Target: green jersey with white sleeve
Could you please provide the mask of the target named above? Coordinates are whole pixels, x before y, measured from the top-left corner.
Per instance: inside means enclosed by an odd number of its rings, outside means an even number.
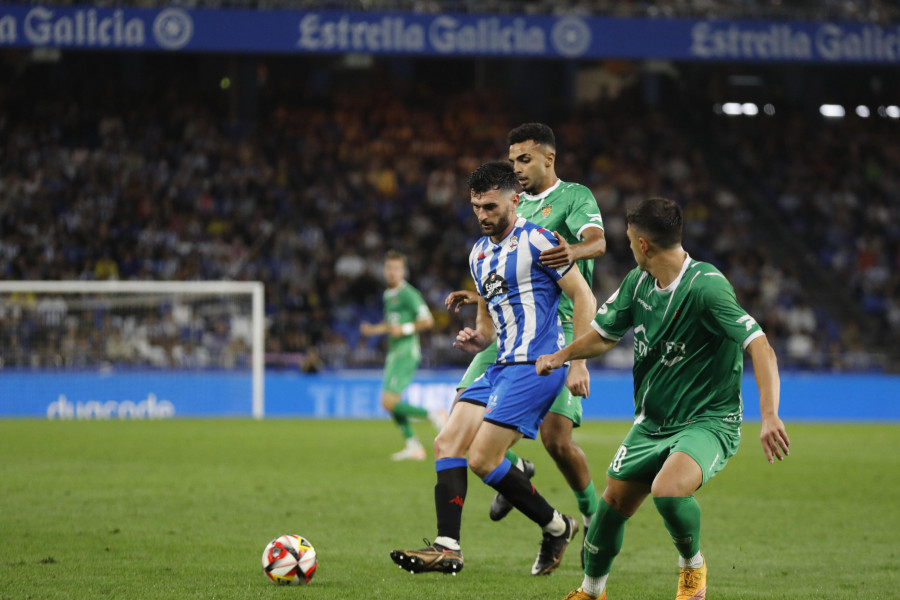
[[[595,330],[608,340],[619,341],[630,328],[634,330],[634,386],[635,424],[643,424],[645,431],[665,433],[695,422],[721,423],[739,429],[742,418],[741,388],[743,367],[743,351],[754,339],[765,334],[757,323],[738,303],[733,288],[721,272],[710,264],[693,260],[686,255],[680,274],[669,286],[660,289],[655,277],[635,267],[625,278],[621,286],[600,308],[592,324]]]
[[[600,211],[594,196],[588,188],[580,184],[557,180],[556,184],[538,195],[520,194],[520,202],[516,211],[519,216],[550,231],[557,231],[570,245],[582,242],[584,229],[592,227],[604,228]],[[560,298],[558,313],[564,325],[572,323],[574,302],[564,294]],[[593,259],[577,261],[577,265],[589,286],[592,286],[594,263]]]

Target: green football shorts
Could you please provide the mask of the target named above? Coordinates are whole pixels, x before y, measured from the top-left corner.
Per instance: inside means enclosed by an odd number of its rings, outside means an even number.
[[[497,353],[497,340],[474,357],[462,378],[456,386],[457,390],[467,389],[477,379],[483,375],[489,365],[496,363]],[[555,399],[548,412],[559,414],[571,420],[576,428],[581,425],[583,412],[582,408],[581,397],[577,396],[572,396],[567,387],[563,386],[559,394]],[[571,344],[573,337],[573,332],[571,323],[563,323],[566,344]]]
[[[669,434],[650,433],[643,425],[633,426],[616,453],[607,471],[608,476],[618,480],[643,482],[650,486],[671,452],[683,452],[693,458],[701,468],[703,473],[702,485],[724,468],[730,458],[737,452],[740,442],[740,429],[733,426],[724,426],[713,421],[706,421],[688,425]]]
[[[419,357],[412,353],[402,351],[389,352],[386,359],[382,389],[385,391],[400,395],[410,383],[419,364]]]

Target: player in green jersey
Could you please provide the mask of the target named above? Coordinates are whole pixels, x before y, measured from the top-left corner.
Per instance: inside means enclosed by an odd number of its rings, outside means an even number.
[[[418,333],[432,329],[434,322],[431,313],[420,293],[405,280],[406,258],[402,253],[392,250],[387,253],[384,264],[384,275],[387,288],[383,294],[384,320],[378,324],[361,323],[360,331],[363,336],[388,335],[388,350],[383,381],[382,403],[400,429],[406,441],[404,449],[392,455],[393,460],[425,460],[426,452],[416,436],[410,423],[410,418],[429,418],[439,430],[446,418],[443,411],[430,412],[425,409],[401,401],[401,395],[410,382],[421,359],[421,349]]]
[[[556,234],[560,246],[540,254],[541,261],[546,267],[559,268],[575,262],[589,286],[593,280],[593,259],[605,254],[606,246],[602,218],[596,201],[589,189],[580,184],[561,181],[555,173],[556,143],[552,128],[540,123],[526,123],[511,130],[508,135],[509,160],[524,191],[516,211],[518,215]],[[574,361],[571,366],[567,382],[547,414],[540,428],[542,442],[574,493],[586,528],[597,509],[598,501],[584,452],[572,439],[573,428],[581,425],[582,415],[581,397],[586,397],[591,389],[585,361]],[[475,357],[457,387],[459,394],[485,372],[486,368],[496,360],[497,348],[495,342]],[[558,310],[567,343],[572,341],[573,301],[563,293]],[[500,520],[512,509],[512,505],[498,493],[491,504],[490,515],[493,520]],[[534,474],[533,463],[519,457],[510,450],[506,457],[530,477]],[[463,303],[474,303],[478,297],[473,293]],[[454,292],[459,299],[464,292]]]
[[[780,385],[776,357],[759,324],[738,305],[732,286],[714,266],[691,259],[681,246],[682,212],[674,201],[652,197],[627,214],[627,235],[638,266],[628,274],[617,291],[599,308],[591,331],[558,352],[539,357],[536,367],[540,374],[548,374],[568,360],[598,356],[610,350],[631,328],[634,333],[634,424],[610,464],[600,506],[585,539],[585,574],[582,586],[565,597],[570,600],[592,600],[606,597],[606,582],[613,560],[621,548],[626,520],[635,513],[646,497],[651,494],[678,551],[681,570],[676,600],[705,599],[707,567],[700,549],[700,508],[692,494],[724,467],[739,446],[742,415],[741,387],[744,349],[750,354],[759,391],[762,423],[761,440],[767,461],[782,460],[788,453],[790,442],[778,413]]]

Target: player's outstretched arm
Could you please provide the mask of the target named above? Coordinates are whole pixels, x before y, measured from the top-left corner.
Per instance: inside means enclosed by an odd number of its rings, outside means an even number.
[[[566,361],[590,358],[604,354],[614,347],[617,342],[604,338],[596,331],[592,329],[587,333],[574,340],[573,343],[553,354],[540,356],[535,364],[538,375],[549,375],[553,369],[560,368]]]
[[[416,320],[413,324],[415,332],[426,332],[431,330],[434,328],[435,322],[432,316],[430,314],[427,316],[422,316],[416,319]]]
[[[497,337],[497,333],[493,321],[487,308],[487,305],[483,297],[479,295],[477,299],[476,329],[481,335],[485,341],[484,346],[490,345]]]
[[[559,282],[560,287],[567,296],[573,300],[573,334],[576,339],[591,330],[590,324],[596,309],[596,302],[591,290],[579,269],[571,268]],[[588,397],[590,392],[590,379],[585,360],[572,360],[565,384],[574,396]]]
[[[382,335],[389,333],[389,327],[386,322],[382,322],[375,324],[371,324],[367,322],[362,322],[360,325],[360,333],[366,337]]]
[[[456,340],[453,345],[457,348],[468,352],[475,353],[479,352],[492,343],[496,337],[496,331],[484,300],[479,295],[478,300],[478,311],[476,319],[476,328],[472,328],[466,327],[458,333]]]
[[[487,342],[482,334],[476,329],[466,327],[460,330],[453,345],[456,348],[471,353],[477,353],[486,348],[490,342]]]
[[[591,227],[584,230],[583,241],[576,244],[569,244],[558,232],[553,232],[558,241],[558,245],[541,252],[540,257],[541,263],[550,268],[561,268],[578,260],[593,259],[602,256],[606,250],[606,242],[603,230],[596,227]]]
[[[448,311],[454,312],[458,313],[462,306],[477,303],[480,297],[480,296],[477,292],[470,290],[457,290],[449,294],[445,300],[445,305]]]
[[[767,460],[771,465],[776,458],[780,461],[789,454],[790,441],[786,432],[784,424],[778,415],[780,396],[780,379],[777,364],[777,358],[765,335],[753,339],[747,348],[752,360],[756,381],[759,391],[762,428],[760,438]]]

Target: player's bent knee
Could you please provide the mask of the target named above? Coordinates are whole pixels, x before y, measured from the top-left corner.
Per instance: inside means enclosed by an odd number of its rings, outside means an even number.
[[[498,466],[499,462],[494,457],[490,457],[484,454],[470,450],[468,460],[469,466],[472,472],[480,478],[482,479],[488,475]]]
[[[661,497],[684,497],[693,495],[694,490],[687,486],[669,484],[657,485],[655,483],[651,489],[651,494],[654,498]]]
[[[399,402],[399,398],[394,396],[386,394],[382,396],[382,405],[384,409],[388,412],[392,412],[395,407]]]
[[[683,480],[657,477],[654,481],[651,487],[651,495],[654,497],[679,497],[692,496],[699,486],[691,479],[687,479]]]
[[[488,475],[493,469],[486,469],[483,463],[477,462],[472,462],[470,458],[469,463],[470,470],[477,476],[482,479]]]
[[[446,427],[434,438],[433,448],[435,459],[466,456],[467,447],[468,445],[461,435],[450,427]]]
[[[453,456],[452,451],[453,444],[449,443],[440,432],[437,437],[435,437],[433,444],[433,450],[435,459],[447,458]]]
[[[542,437],[542,441],[547,452],[555,459],[558,457],[566,457],[570,450],[570,446],[574,446],[573,442],[568,439],[561,439],[557,437]]]
[[[630,482],[615,480],[607,476],[607,485],[602,494],[602,498],[611,508],[628,517],[632,516],[638,509],[650,491],[650,486],[642,483]]]

